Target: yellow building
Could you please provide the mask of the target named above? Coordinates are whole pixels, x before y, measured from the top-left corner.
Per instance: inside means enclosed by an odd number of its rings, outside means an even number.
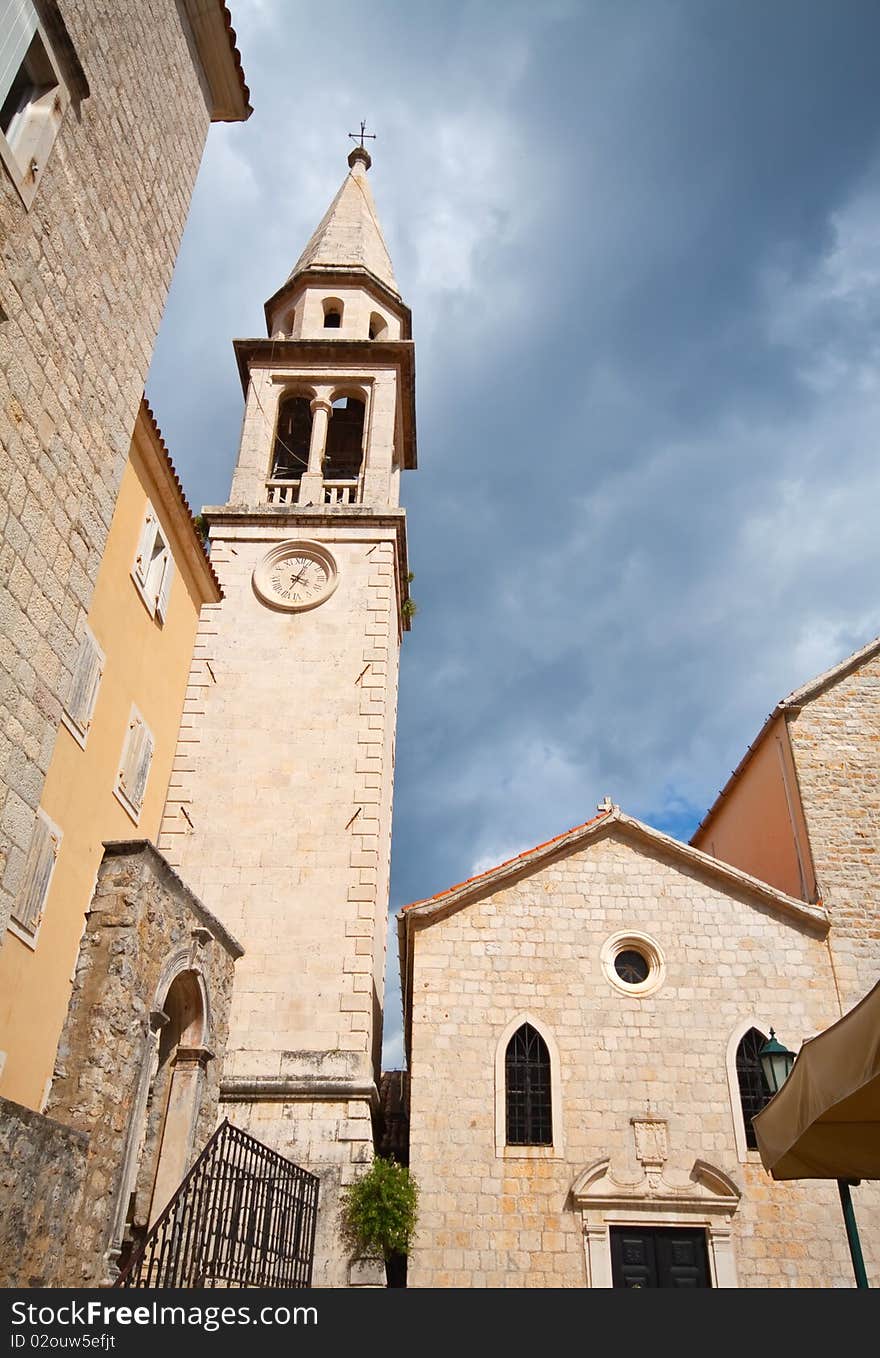
[[[32,1109],[42,1109],[48,1096],[58,1042],[66,1015],[81,936],[106,841],[157,838],[175,750],[200,608],[221,598],[219,583],[206,557],[181,488],[149,406],[142,402],[100,570],[32,835],[26,869],[0,958],[0,1094]]]

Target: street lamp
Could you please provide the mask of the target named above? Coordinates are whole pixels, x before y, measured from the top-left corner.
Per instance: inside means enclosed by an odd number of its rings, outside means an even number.
[[[763,1074],[771,1094],[775,1095],[782,1086],[790,1073],[795,1059],[795,1054],[787,1049],[776,1039],[774,1030],[771,1026],[769,1039],[765,1042],[758,1054]]]

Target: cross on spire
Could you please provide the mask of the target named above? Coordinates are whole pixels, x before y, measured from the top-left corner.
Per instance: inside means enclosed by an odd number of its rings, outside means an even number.
[[[355,140],[359,140],[360,149],[364,149],[364,142],[365,138],[370,139],[376,139],[376,134],[368,134],[365,132],[366,120],[361,120],[360,127],[360,133],[349,133],[348,137]]]

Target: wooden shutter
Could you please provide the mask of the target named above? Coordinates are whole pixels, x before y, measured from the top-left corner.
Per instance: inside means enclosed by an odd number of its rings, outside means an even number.
[[[134,574],[141,584],[146,584],[148,574],[151,562],[152,549],[157,527],[157,518],[152,504],[148,502],[134,566]]]
[[[139,715],[133,713],[129,726],[119,778],[119,785],[127,800],[136,811],[140,811],[142,804],[152,758],[154,741],[151,733]]]
[[[22,884],[13,911],[13,917],[23,929],[32,934],[36,933],[44,909],[61,840],[61,833],[38,811],[26,862]]]
[[[164,567],[161,582],[158,592],[156,603],[156,612],[163,623],[166,619],[168,610],[171,587],[175,569],[175,565],[169,549],[166,545]]]
[[[93,635],[87,630],[83,636],[72,676],[69,696],[66,705],[66,711],[71,720],[81,733],[85,735],[91,722],[103,669],[103,656]]]
[[[37,29],[37,16],[31,0],[0,0],[0,105],[5,101]]]

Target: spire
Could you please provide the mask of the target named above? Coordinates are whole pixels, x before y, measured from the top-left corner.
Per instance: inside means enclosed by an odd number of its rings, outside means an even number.
[[[362,144],[354,147],[348,157],[350,171],[295,266],[287,282],[307,272],[366,270],[397,296],[399,292],[367,179],[367,172],[371,164],[371,157]]]

